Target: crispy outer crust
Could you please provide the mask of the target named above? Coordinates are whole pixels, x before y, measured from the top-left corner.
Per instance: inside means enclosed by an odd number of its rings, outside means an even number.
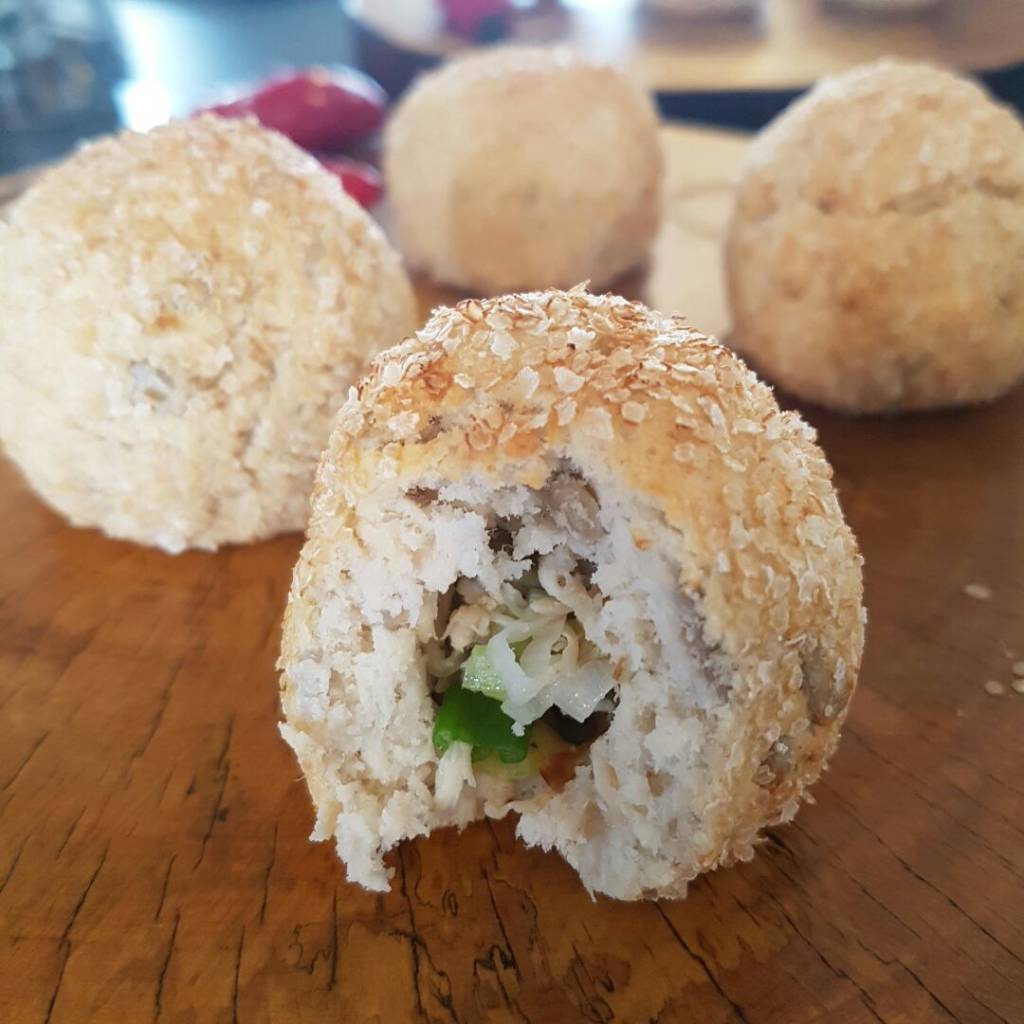
[[[1024,376],[1024,288],[1018,268],[1024,263],[1024,132],[1015,114],[991,101],[976,84],[932,67],[886,61],[824,80],[758,136],[746,161],[727,245],[727,268],[736,346],[767,376],[805,399],[850,411],[908,410],[985,401],[998,397]]]
[[[601,286],[643,260],[658,227],[662,160],[654,104],[621,71],[552,49],[507,47],[460,59],[421,79],[396,110],[387,129],[384,164],[396,235],[407,260],[437,280],[483,294],[553,286],[568,287],[586,278]]]
[[[540,487],[550,473],[550,452],[566,452],[583,472],[658,510],[679,548],[671,554],[682,568],[678,588],[695,601],[705,620],[704,642],[729,671],[735,724],[723,804],[715,793],[701,809],[710,840],[699,870],[749,854],[750,842],[764,824],[790,817],[805,786],[816,778],[833,747],[855,685],[863,644],[861,560],[831,483],[831,470],[810,429],[796,414],[780,412],[771,392],[728,350],[677,320],[665,319],[621,298],[593,296],[578,288],[462,303],[454,309],[439,308],[419,334],[379,357],[342,410],[320,466],[307,542],[295,574],[286,616],[281,660],[286,713],[297,705],[287,670],[304,656],[318,612],[313,599],[323,575],[336,570],[338,552],[357,542],[354,506],[383,476],[401,481],[458,480],[469,475]],[[802,690],[801,706],[814,724],[793,765],[775,775],[764,754],[794,694]],[[330,751],[303,759],[314,800],[325,800]],[[685,878],[660,893],[681,895]],[[637,533],[633,542],[641,551],[651,539]]]
[[[403,336],[415,324],[413,293],[396,254],[371,219],[314,160],[283,137],[249,122],[204,117],[139,134],[127,133],[91,144],[43,176],[0,224],[0,438],[38,492],[75,523],[172,550],[242,541],[303,527],[317,458],[348,387],[372,354]]]

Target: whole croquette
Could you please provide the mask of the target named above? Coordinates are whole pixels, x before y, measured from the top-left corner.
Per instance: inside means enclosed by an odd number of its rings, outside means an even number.
[[[885,61],[824,80],[767,128],[749,149],[727,242],[727,272],[734,323],[733,343],[767,376],[803,399],[854,412],[910,410],[981,402],[999,397],[1024,376],[1024,233],[1024,130],[1016,116],[967,80],[929,66]]]
[[[587,279],[601,286],[643,260],[659,225],[661,162],[656,113],[649,98],[621,72],[557,49],[506,47],[462,58],[420,79],[397,109],[387,129],[384,166],[397,241],[409,263],[440,282],[483,294],[553,286],[568,287]]]
[[[139,134],[126,133],[88,146],[38,181],[0,225],[0,441],[38,493],[73,523],[172,551],[246,541],[304,527],[313,473],[333,416],[367,358],[414,327],[414,297],[400,262],[377,227],[320,165],[281,136],[249,123],[205,117]]]

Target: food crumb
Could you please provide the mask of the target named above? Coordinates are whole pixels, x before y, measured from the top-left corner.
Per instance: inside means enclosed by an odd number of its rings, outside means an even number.
[[[1020,677],[1024,677],[1024,660],[1020,661],[1014,662],[1011,668],[1013,675]]]
[[[566,367],[559,366],[554,369],[554,375],[556,386],[560,392],[567,394],[572,394],[579,390],[583,384],[583,378],[578,375]]]
[[[1018,694],[1024,695],[1024,679],[1015,679],[1011,684],[1012,689]]]
[[[973,599],[982,601],[991,599],[992,592],[991,588],[983,584],[977,583],[969,583],[964,588],[964,593]]]
[[[645,405],[632,401],[626,401],[621,408],[621,414],[623,419],[628,423],[639,424],[646,418],[647,413],[647,409]]]
[[[993,696],[1003,696],[1006,692],[1006,688],[1004,684],[996,680],[990,680],[986,682],[984,687],[987,693]]]

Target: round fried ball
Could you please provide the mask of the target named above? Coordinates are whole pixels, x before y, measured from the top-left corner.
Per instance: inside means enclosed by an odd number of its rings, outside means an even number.
[[[414,298],[398,258],[374,223],[319,164],[282,137],[254,124],[206,117],[140,134],[127,133],[89,146],[45,176],[19,201],[0,230],[0,310],[0,440],[38,493],[73,523],[175,552],[250,540],[304,527],[315,465],[335,412],[367,358],[413,329]]]
[[[839,409],[858,412],[912,410],[983,402],[1003,394],[1024,376],[1024,204],[1024,130],[1014,114],[993,102],[975,83],[925,65],[880,62],[823,81],[766,129],[752,146],[742,176],[727,245],[727,269],[734,324],[734,343],[764,374],[802,398]]]
[[[387,133],[384,165],[397,239],[409,263],[439,281],[482,294],[551,286],[570,286],[585,279],[602,286],[644,259],[659,222],[661,156],[655,111],[649,98],[621,72],[556,49],[507,47],[460,59],[421,79],[393,116]]]
[[[385,890],[393,870],[383,858],[401,841],[440,828],[515,811],[524,842],[562,853],[590,890],[621,899],[681,897],[697,874],[752,856],[759,830],[790,819],[834,750],[856,685],[864,639],[861,560],[813,431],[795,414],[781,412],[772,394],[735,355],[688,326],[623,299],[573,288],[440,307],[417,335],[378,358],[340,413],[318,473],[307,542],[295,571],[284,624],[281,660],[285,739],[295,750],[318,811],[314,838],[334,840],[352,881]],[[469,744],[434,745],[440,693],[472,641],[515,614],[503,602],[534,572],[548,603],[572,612],[587,657],[610,672],[607,730],[582,741],[562,771],[542,755],[520,775],[474,764]],[[454,656],[445,669],[434,658],[442,642]],[[459,615],[470,634],[457,641]]]

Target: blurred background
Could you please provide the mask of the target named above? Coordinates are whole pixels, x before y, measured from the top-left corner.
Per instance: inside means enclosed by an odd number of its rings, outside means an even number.
[[[509,40],[566,42],[590,53],[625,63],[655,94],[665,117],[747,129],[760,127],[821,75],[885,54],[933,61],[977,74],[997,96],[1020,107],[1024,104],[1024,2],[1018,0],[513,0],[0,0],[0,175],[59,157],[85,138],[124,126],[140,130],[252,90],[267,78],[314,65],[351,65],[369,72],[394,98],[419,71],[465,48]]]

